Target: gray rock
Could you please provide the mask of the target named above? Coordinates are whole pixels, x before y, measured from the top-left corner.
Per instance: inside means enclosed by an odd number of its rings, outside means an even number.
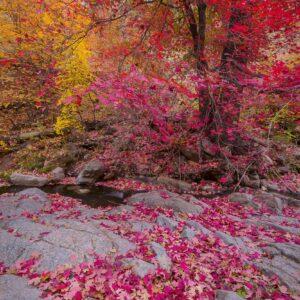
[[[283,222],[289,224],[285,226],[297,227],[298,223],[299,225],[299,220],[296,218],[287,217],[283,216],[275,215],[272,215],[268,216],[262,216],[261,220],[263,220],[269,222],[277,223],[279,224]]]
[[[32,244],[33,243],[14,236],[8,233],[7,231],[0,229],[0,261],[6,262],[4,263],[8,266],[9,266],[16,262],[24,253],[26,253],[27,249],[31,249],[30,248]],[[28,259],[30,256],[29,254]]]
[[[189,195],[184,195],[182,196],[184,200],[188,201],[188,202],[199,206],[199,205],[204,209],[211,209],[211,206],[204,202],[200,200],[199,200],[193,196]]]
[[[258,179],[251,179],[246,175],[245,175],[242,180],[242,182],[245,186],[250,187],[255,189],[260,188],[261,184],[261,181]]]
[[[57,181],[59,181],[65,178],[65,173],[63,168],[59,167],[55,168],[54,170],[52,170],[51,174],[52,180]]]
[[[14,196],[4,196],[0,197],[0,206],[1,212],[5,217],[17,215],[21,214],[25,211],[29,211],[31,213],[37,213],[49,203],[46,194],[42,191],[38,189],[34,188],[35,189],[27,189],[19,193]]]
[[[60,166],[64,168],[65,168],[74,163],[78,161],[79,158],[83,156],[84,151],[77,146],[76,144],[72,143],[67,143],[64,147],[57,152],[53,153],[52,152],[53,156],[50,160],[46,160],[44,163],[44,167],[53,167]]]
[[[169,177],[164,176],[160,176],[157,178],[157,182],[163,184],[167,186],[170,186],[175,188],[182,192],[191,191],[192,187],[192,185],[188,183],[181,180],[177,180]]]
[[[291,260],[296,261],[294,262],[300,263],[300,245],[293,244],[289,243],[273,243],[264,248],[264,250],[268,253],[274,255],[272,256],[278,255],[282,255],[286,257]]]
[[[41,136],[43,132],[39,131],[32,131],[30,132],[26,132],[22,133],[19,135],[19,139],[24,140],[28,140],[39,137]]]
[[[214,299],[219,300],[243,300],[243,298],[242,298],[237,294],[235,292],[223,290],[217,290],[216,294],[216,298]]]
[[[3,300],[31,300],[42,299],[40,296],[41,292],[39,289],[29,286],[25,278],[20,277],[13,275],[3,275],[1,276],[0,277],[0,299]]]
[[[51,228],[48,227],[44,225],[34,222],[27,218],[22,217],[16,219],[10,220],[6,222],[5,223],[3,227],[5,229],[13,229],[24,237],[28,239],[38,239],[42,236],[41,235],[46,233],[47,232],[51,231]]]
[[[145,193],[139,193],[132,196],[127,199],[127,203],[130,204],[141,203],[154,208],[161,207],[165,208],[172,209],[176,212],[186,213],[193,214],[201,214],[204,209],[199,205],[194,204],[187,201],[184,198],[177,194],[166,191],[153,191]]]
[[[59,245],[57,246],[48,242],[41,241],[32,243],[31,247],[27,248],[20,258],[21,259],[28,259],[34,253],[41,254],[36,268],[38,272],[50,271],[54,271],[58,267],[64,265],[75,265],[84,261],[88,261],[88,256],[85,255],[85,253],[80,253],[73,251],[70,249],[64,248]]]
[[[97,160],[92,160],[86,165],[85,166],[78,176],[76,180],[77,184],[81,185],[86,184],[94,184],[96,181],[105,176],[106,169],[104,165],[104,164]]]
[[[256,224],[262,226],[266,228],[272,228],[277,230],[294,234],[299,235],[300,235],[300,228],[295,227],[283,226],[272,222],[262,221],[259,221],[255,222],[251,222]]]
[[[255,197],[259,202],[268,207],[271,211],[280,215],[282,214],[283,207],[283,203],[281,199],[270,193],[262,192],[256,193]]]
[[[178,222],[172,219],[161,214],[157,217],[156,223],[159,225],[163,227],[166,227],[173,231],[174,230],[177,228],[178,224]]]
[[[155,271],[155,266],[152,264],[144,261],[140,259],[134,258],[126,258],[122,260],[122,264],[126,267],[128,267],[132,268],[134,273],[139,276],[142,277],[146,276],[149,273],[151,273]]]
[[[230,246],[231,245],[232,245],[236,247],[241,251],[244,253],[255,253],[253,252],[261,253],[261,250],[257,248],[253,248],[247,245],[248,241],[249,242],[251,241],[247,238],[243,237],[233,237],[227,234],[220,231],[216,231],[215,234],[218,237],[226,244]]]
[[[274,193],[275,196],[280,198],[284,203],[285,205],[299,208],[300,206],[300,199],[294,198],[296,197],[282,195],[276,194]]]
[[[283,167],[279,167],[278,170],[281,175],[287,174],[287,173],[291,172],[291,170],[289,166],[281,166]]]
[[[127,253],[128,251],[133,250],[137,247],[132,243],[124,238],[107,230],[103,230],[103,231],[110,240],[115,250],[116,248],[117,252],[117,253],[123,255]]]
[[[129,213],[133,211],[134,209],[134,207],[130,205],[120,205],[120,206],[112,208],[112,209],[107,212],[108,215],[112,215],[124,213]]]
[[[76,253],[68,249],[59,247],[43,241],[33,242],[14,236],[6,232],[7,231],[0,230],[0,261],[4,261],[7,266],[11,266],[19,260],[25,260],[30,258],[33,253],[41,254],[37,268],[39,272],[53,270],[60,265],[68,264],[72,264],[71,256],[76,256]],[[80,257],[77,261],[81,262],[84,260]]]
[[[280,192],[281,190],[280,186],[277,184],[264,179],[262,181],[261,179],[262,186],[266,188],[269,191],[273,191],[277,192],[276,191]]]
[[[132,229],[133,231],[142,232],[153,229],[154,225],[148,222],[144,221],[130,221],[132,222],[128,222],[132,225]]]
[[[181,234],[182,239],[183,238],[186,238],[190,240],[194,238],[196,236],[197,232],[195,230],[191,229],[186,226],[185,226]]]
[[[187,221],[186,222],[186,223],[195,229],[202,232],[203,234],[207,235],[211,235],[212,233],[212,232],[202,225],[195,221],[191,220]]]
[[[300,293],[300,264],[282,255],[276,255],[270,260],[266,258],[263,261],[254,263],[256,266],[270,276],[275,275],[280,279],[283,284],[284,284],[295,293]]]
[[[28,188],[22,191],[17,193],[18,196],[26,195],[28,196],[32,196],[36,197],[37,196],[42,199],[43,199],[43,202],[46,202],[47,200],[47,194],[43,191],[41,189],[35,188]]]
[[[244,220],[234,215],[227,215],[230,219],[236,222],[243,222]]]
[[[8,224],[17,229],[23,234],[21,238],[12,235],[3,230],[0,230],[0,261],[5,261],[7,265],[11,265],[19,259],[29,259],[32,253],[38,253],[41,255],[38,267],[38,271],[53,270],[59,265],[70,264],[75,264],[71,257],[76,257],[76,263],[84,261],[92,260],[92,256],[91,251],[100,254],[106,254],[115,253],[124,254],[131,250],[135,249],[135,245],[120,236],[113,233],[103,228],[98,228],[92,224],[86,224],[73,220],[56,220],[55,226],[64,225],[64,227],[50,228],[50,233],[30,241],[29,238],[38,236],[43,233],[48,229],[46,226],[33,223],[29,221],[23,219],[12,221]]]
[[[169,272],[170,272],[172,266],[172,262],[166,251],[164,247],[163,247],[159,244],[155,242],[151,242],[150,245],[152,249],[156,255],[156,258],[161,268]]]
[[[198,163],[200,159],[199,157],[199,153],[193,150],[193,149],[181,147],[180,151],[183,156],[187,159]]]
[[[13,185],[22,186],[41,187],[46,185],[49,183],[49,179],[46,177],[41,176],[27,175],[18,173],[14,173],[10,176],[10,180]]]
[[[83,223],[79,222],[75,220],[64,220],[61,222],[65,224],[64,228],[60,227],[44,237],[43,240],[50,243],[63,248],[69,249],[77,253],[86,253],[91,250],[98,254],[107,254],[112,251],[116,251],[121,254],[124,254],[130,250],[135,249],[135,245],[127,240],[118,235],[113,233],[106,229],[102,227],[98,228],[93,225],[95,224]]]
[[[229,201],[231,202],[238,203],[245,206],[251,206],[256,209],[258,209],[258,205],[254,202],[253,201],[253,197],[251,194],[243,193],[232,193],[228,198]]]

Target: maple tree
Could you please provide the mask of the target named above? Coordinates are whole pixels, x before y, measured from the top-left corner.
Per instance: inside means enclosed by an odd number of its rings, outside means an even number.
[[[276,117],[284,109],[286,118],[296,119],[299,108],[296,100],[299,76],[295,54],[297,50],[296,39],[298,10],[296,1],[270,1],[126,1],[121,5],[116,1],[90,1],[88,10],[91,21],[82,38],[92,34],[105,43],[100,46],[101,55],[95,55],[94,61],[98,61],[97,78],[86,91],[75,94],[73,98],[76,104],[77,99],[92,94],[99,102],[98,107],[106,106],[115,109],[120,125],[118,134],[129,143],[134,143],[134,151],[124,153],[123,159],[143,162],[151,160],[151,151],[181,151],[183,147],[190,147],[199,154],[198,159],[202,161],[204,148],[214,155],[218,153],[227,159],[234,153],[248,152],[247,139],[244,129],[255,133],[268,132]],[[174,173],[174,166],[168,165],[168,173]],[[279,50],[281,46],[285,51],[284,56]],[[113,47],[109,46],[113,35]]]
[[[297,69],[294,65],[286,66],[277,54],[277,60],[269,58],[269,48],[283,44],[283,33],[286,41],[284,48],[287,53],[295,53],[297,49],[295,41],[297,13],[296,1],[267,2],[255,1],[126,1],[119,7],[115,1],[90,1],[93,22],[87,30],[89,31],[112,22],[118,22],[123,32],[123,46],[118,52],[114,50],[109,55],[120,59],[121,68],[125,68],[124,61],[128,61],[127,74],[131,64],[136,64],[142,75],[165,81],[165,85],[172,90],[178,83],[184,86],[181,90],[191,103],[196,97],[199,111],[198,128],[204,135],[215,136],[219,139],[233,140],[238,128],[233,122],[239,120],[242,98],[255,96],[260,101],[262,95],[274,94],[284,94],[285,101],[292,98],[297,87]],[[114,96],[112,88],[109,99],[118,105],[125,97]],[[160,105],[164,104],[164,96],[156,92],[156,98],[160,99]],[[140,97],[140,92],[135,94],[137,98],[148,97],[145,90],[144,95]],[[124,89],[136,83],[133,78],[132,82],[128,82]],[[112,76],[117,77],[124,78],[124,74],[119,73]],[[127,49],[125,41],[130,41],[130,45]],[[143,103],[139,106],[143,110]],[[263,61],[267,58],[267,64]],[[283,78],[289,78],[286,82]]]

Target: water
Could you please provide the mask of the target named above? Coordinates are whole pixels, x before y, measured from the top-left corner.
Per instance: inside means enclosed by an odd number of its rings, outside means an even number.
[[[94,208],[101,207],[113,206],[117,206],[123,204],[125,198],[133,194],[133,191],[119,191],[112,188],[107,187],[103,186],[97,186],[87,187],[72,185],[48,185],[50,186],[41,187],[40,189],[47,193],[52,194],[58,193],[59,195],[71,197],[80,200],[82,203]],[[4,193],[17,193],[29,187],[15,186],[4,186],[0,188],[0,195]]]

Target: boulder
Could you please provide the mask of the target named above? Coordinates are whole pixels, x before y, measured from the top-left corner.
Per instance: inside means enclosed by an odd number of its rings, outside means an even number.
[[[299,277],[300,264],[295,261],[290,259],[282,254],[283,253],[278,253],[274,252],[272,259],[265,258],[259,262],[255,262],[254,264],[265,273],[270,276],[276,275],[284,285],[285,285],[292,291],[298,294],[300,293],[300,282]]]
[[[107,230],[94,224],[82,223],[75,220],[57,220],[53,219],[45,225],[40,224],[28,219],[23,218],[10,221],[3,224],[4,229],[0,229],[0,261],[4,261],[9,266],[13,265],[18,259],[29,259],[34,252],[40,254],[37,267],[38,271],[54,270],[57,266],[68,264],[72,265],[93,259],[93,252],[102,255],[107,255],[111,253],[116,253],[124,255],[129,251],[135,249],[135,245],[122,237]],[[8,227],[22,235],[17,237],[7,232]],[[75,262],[72,257],[76,258]]]
[[[19,300],[31,300],[42,299],[40,296],[41,292],[39,289],[29,286],[26,279],[18,276],[7,274],[8,275],[4,275],[0,276],[0,299],[3,300],[14,300],[12,299]]]
[[[265,228],[272,228],[282,232],[291,233],[296,235],[300,235],[300,228],[291,226],[287,226],[281,225],[276,222],[272,221],[265,221],[265,219],[257,220],[246,219],[246,223],[251,224],[253,224],[257,226],[261,226]]]
[[[104,164],[97,160],[93,160],[86,164],[78,176],[76,180],[76,183],[80,185],[89,184],[93,184],[98,180],[104,177],[105,175],[106,169],[104,165]]]
[[[51,173],[51,176],[52,180],[57,181],[59,181],[65,178],[65,176],[64,169],[60,167],[55,168]]]
[[[157,224],[163,227],[166,227],[173,231],[174,230],[177,228],[178,224],[178,222],[172,219],[161,214],[157,217],[156,223],[157,221]]]
[[[266,154],[262,154],[261,158],[265,165],[272,166],[275,164],[273,160]]]
[[[258,179],[251,179],[246,175],[245,175],[242,180],[242,182],[244,185],[245,186],[256,189],[261,187],[261,181]]]
[[[185,226],[181,234],[182,239],[183,238],[186,238],[190,240],[191,240],[196,236],[197,232],[195,230],[191,229],[186,226]]]
[[[134,273],[139,276],[141,277],[145,277],[148,274],[155,271],[155,267],[153,264],[149,263],[137,258],[126,258],[122,260],[122,265],[126,267],[132,268]]]
[[[187,159],[191,161],[196,162],[198,163],[200,159],[199,158],[199,153],[189,148],[184,148],[183,146],[180,150],[181,154]]]
[[[300,199],[296,198],[297,197],[289,196],[281,195],[274,193],[274,196],[278,197],[283,201],[284,205],[295,207],[300,207]]]
[[[289,166],[283,166],[278,168],[278,172],[282,175],[287,174],[290,172],[291,172],[291,170]]]
[[[18,173],[14,173],[10,176],[10,180],[13,185],[22,186],[41,187],[46,185],[49,183],[49,179],[46,177],[42,176],[28,175]]]
[[[277,183],[271,182],[267,180],[263,179],[262,181],[261,179],[261,183],[264,188],[269,191],[280,192],[281,192],[281,188]]]
[[[273,194],[261,191],[257,193],[256,192],[255,197],[256,199],[265,206],[271,210],[271,211],[280,215],[282,214],[283,206],[283,201],[278,197]]]
[[[172,266],[172,262],[166,251],[164,247],[159,244],[155,242],[151,242],[150,245],[152,250],[153,250],[156,255],[156,259],[158,262],[161,268],[169,272],[170,272]]]
[[[47,200],[47,194],[43,191],[41,189],[35,188],[26,188],[28,189],[24,189],[24,190],[17,193],[18,196],[24,196],[22,195],[31,196],[38,197],[44,201],[42,202],[46,202]]]
[[[254,197],[250,194],[244,193],[240,193],[236,192],[238,193],[232,193],[228,198],[229,201],[234,203],[238,203],[244,206],[251,206],[256,209],[258,209],[258,205],[254,202],[253,203],[253,199]]]
[[[300,245],[288,243],[273,243],[264,248],[265,251],[273,256],[278,255],[282,255],[298,263],[300,263]]]
[[[38,131],[33,131],[29,132],[25,132],[20,134],[19,139],[22,140],[28,140],[40,137],[43,133],[44,132]]]
[[[30,258],[33,253],[39,254],[37,265],[35,266],[38,272],[53,270],[59,266],[67,264],[72,265],[86,261],[92,261],[94,257],[94,253],[101,255],[109,255],[116,254],[125,255],[127,252],[136,248],[135,244],[109,230],[103,223],[105,220],[96,220],[91,217],[98,211],[87,207],[80,207],[74,210],[70,209],[56,212],[52,214],[47,214],[43,213],[51,202],[45,193],[36,188],[32,188],[13,195],[2,195],[0,198],[0,210],[2,217],[0,224],[0,261],[5,262],[6,266],[11,267],[19,260],[26,260]],[[62,218],[59,216],[67,213],[78,212],[79,208],[87,212],[87,216],[81,214],[82,221],[89,217],[89,221],[84,223],[79,220],[72,218]],[[38,220],[21,216],[25,212],[28,214],[39,214]],[[106,222],[112,222],[107,219]]]
[[[242,298],[236,293],[231,291],[221,290],[217,290],[216,294],[216,298],[214,299],[219,300],[243,300],[243,298]]]
[[[127,199],[127,203],[130,204],[140,203],[153,208],[161,207],[163,208],[172,209],[176,212],[186,213],[191,214],[201,214],[204,210],[202,206],[187,201],[181,196],[177,194],[166,191],[152,191],[145,193],[139,193],[132,196]]]
[[[44,167],[54,167],[59,166],[64,168],[76,162],[84,155],[85,151],[77,146],[76,144],[72,143],[67,143],[63,148],[58,150],[51,154],[51,156],[46,159],[44,165]]]
[[[192,185],[184,181],[174,179],[169,177],[164,176],[160,176],[157,178],[157,182],[164,185],[171,187],[173,187],[178,190],[182,192],[184,192],[191,191],[192,187]]]
[[[211,235],[212,233],[211,231],[202,225],[195,221],[191,220],[187,221],[186,223],[195,229],[202,232],[203,234],[207,235]]]
[[[125,213],[125,214],[130,213],[134,210],[134,207],[129,205],[122,205],[115,207],[111,209],[106,213],[109,215],[113,215]]]
[[[131,229],[136,232],[142,232],[147,231],[153,229],[154,225],[148,222],[144,221],[129,221],[130,225],[131,225]]]
[[[248,238],[244,237],[234,237],[220,231],[216,231],[215,234],[218,237],[223,241],[226,245],[233,246],[237,247],[241,252],[246,253],[261,253],[261,250],[257,248],[251,247],[248,246],[248,242],[251,242]]]
[[[13,196],[9,196],[0,198],[0,210],[3,216],[11,216],[23,214],[21,213],[25,211],[32,213],[37,213],[46,206],[49,202],[46,194],[42,191],[36,188],[31,188],[22,191]]]

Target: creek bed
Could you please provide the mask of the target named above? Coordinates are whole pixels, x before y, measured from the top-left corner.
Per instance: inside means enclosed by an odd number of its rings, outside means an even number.
[[[57,193],[63,196],[71,197],[80,200],[82,203],[94,208],[100,207],[115,206],[119,205],[124,204],[124,199],[129,196],[137,192],[132,191],[120,191],[109,187],[103,186],[88,186],[66,185],[49,185],[38,188],[45,192],[51,194],[55,194]],[[28,188],[23,186],[0,186],[0,195],[6,193],[16,193]]]

